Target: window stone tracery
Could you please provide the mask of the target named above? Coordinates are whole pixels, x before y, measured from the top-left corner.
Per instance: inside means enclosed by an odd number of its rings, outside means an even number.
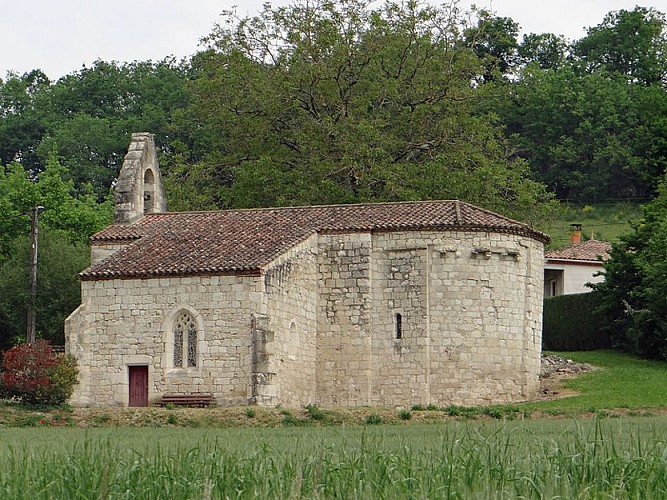
[[[173,358],[174,368],[197,367],[197,344],[198,336],[195,321],[191,314],[187,312],[183,312],[177,318],[175,322],[173,331],[174,345],[174,360]]]

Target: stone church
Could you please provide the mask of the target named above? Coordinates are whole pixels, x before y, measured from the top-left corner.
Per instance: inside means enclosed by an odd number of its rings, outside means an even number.
[[[78,359],[81,374],[70,403],[77,404],[138,406],[156,403],[164,394],[211,392],[219,405],[377,405],[448,404],[473,405],[526,400],[537,392],[540,367],[544,248],[547,236],[524,224],[460,201],[434,201],[168,213],[152,135],[134,134],[115,189],[115,223],[92,237],[92,265],[81,273],[82,303],[66,321],[66,350]]]

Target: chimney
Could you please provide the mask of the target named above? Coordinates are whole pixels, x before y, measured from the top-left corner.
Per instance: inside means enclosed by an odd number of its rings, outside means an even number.
[[[571,245],[575,245],[581,243],[582,238],[582,225],[580,224],[572,224],[570,225],[571,229],[570,240]]]

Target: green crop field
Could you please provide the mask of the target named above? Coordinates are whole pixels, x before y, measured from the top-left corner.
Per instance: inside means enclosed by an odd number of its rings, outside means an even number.
[[[0,431],[0,496],[5,499],[144,498],[149,499],[252,498],[363,498],[367,499],[440,498],[664,498],[667,493],[667,419],[661,416],[617,419],[449,422],[429,425],[260,429],[16,429]]]

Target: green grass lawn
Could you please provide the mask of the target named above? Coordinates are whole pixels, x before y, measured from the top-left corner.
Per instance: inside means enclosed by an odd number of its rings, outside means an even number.
[[[579,375],[565,383],[565,387],[577,391],[579,395],[562,399],[529,404],[530,408],[567,412],[584,412],[592,410],[617,408],[644,409],[662,408],[667,406],[667,362],[643,360],[634,356],[612,351],[591,351],[585,352],[555,353],[561,356],[579,362],[592,364],[599,369]]]

